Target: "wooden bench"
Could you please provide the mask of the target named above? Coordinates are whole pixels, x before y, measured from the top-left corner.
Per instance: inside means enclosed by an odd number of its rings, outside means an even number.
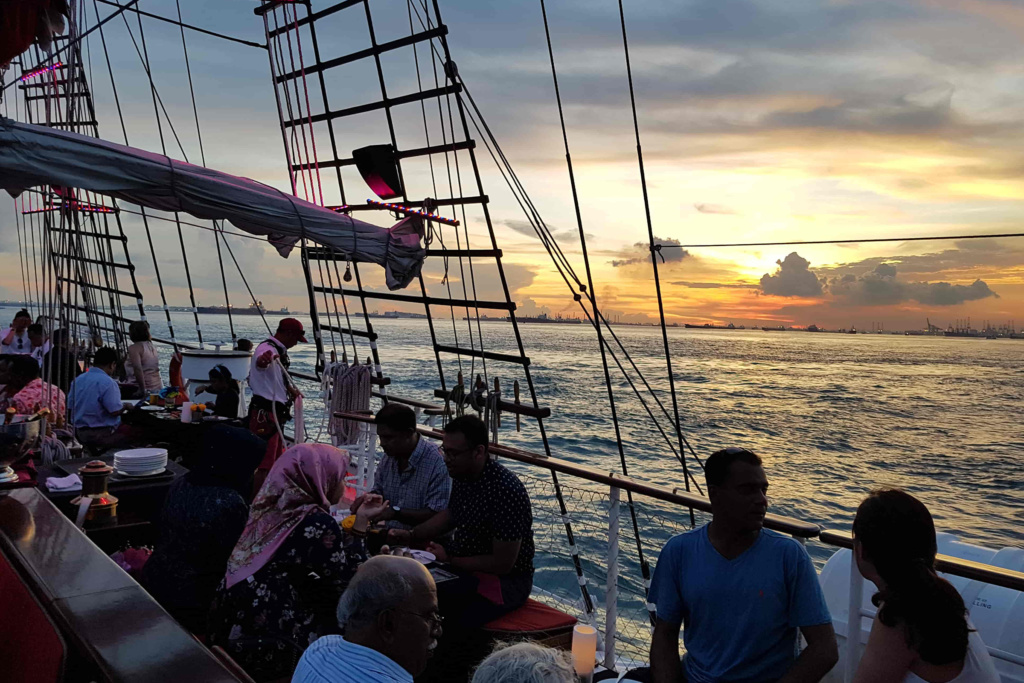
[[[0,680],[53,681],[55,663],[59,665],[61,651],[68,657],[65,669],[83,680],[110,681],[145,681],[149,683],[238,683],[246,679],[194,639],[134,581],[50,502],[38,489],[24,488],[0,493],[0,609],[0,652],[5,656],[0,667]],[[39,647],[11,650],[6,647],[26,634],[14,631],[9,635],[6,629],[24,629],[24,618],[31,618],[38,629]],[[10,597],[22,591],[21,604],[26,605],[16,618],[10,617]],[[33,599],[34,607],[24,599],[24,593]],[[20,672],[9,678],[7,674],[11,671]]]

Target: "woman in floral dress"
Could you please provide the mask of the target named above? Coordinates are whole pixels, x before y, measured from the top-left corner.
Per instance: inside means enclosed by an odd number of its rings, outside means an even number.
[[[40,377],[39,363],[29,355],[9,355],[5,359],[8,363],[8,381],[0,395],[0,412],[5,411],[9,408],[14,408],[16,413],[22,415],[31,415],[40,409],[49,406],[53,414],[53,419],[63,421],[66,413],[66,401],[64,392],[54,385],[44,382]]]
[[[369,519],[383,511],[384,501],[376,495],[367,511],[360,510],[351,536],[346,536],[328,511],[331,505],[339,500],[344,491],[349,458],[345,452],[325,444],[299,444],[287,450],[275,464],[252,505],[248,522],[228,561],[227,572],[211,607],[210,644],[222,646],[257,682],[289,677],[303,651],[321,635],[339,632],[335,612],[339,598],[360,564],[367,559],[364,538]]]

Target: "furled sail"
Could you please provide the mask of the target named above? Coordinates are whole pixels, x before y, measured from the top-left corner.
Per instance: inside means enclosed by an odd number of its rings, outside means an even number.
[[[336,248],[353,261],[384,265],[388,288],[393,290],[405,287],[419,274],[425,254],[422,220],[418,217],[407,218],[388,230],[310,203],[261,183],[149,152],[70,132],[0,118],[0,186],[14,196],[31,187],[47,185],[91,191],[158,210],[184,212],[201,219],[226,220],[243,231],[267,237],[285,258],[303,237],[321,245]]]

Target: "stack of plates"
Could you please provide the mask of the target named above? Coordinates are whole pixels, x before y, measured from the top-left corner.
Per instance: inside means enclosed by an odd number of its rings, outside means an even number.
[[[114,467],[118,473],[128,476],[147,476],[161,473],[165,470],[167,462],[167,450],[160,448],[142,448],[136,449],[124,450],[116,453],[114,457]]]

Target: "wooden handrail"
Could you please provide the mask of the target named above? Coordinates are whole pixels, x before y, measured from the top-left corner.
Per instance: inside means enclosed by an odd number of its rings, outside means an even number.
[[[941,572],[1019,591],[1024,591],[1024,573],[946,555],[938,554],[936,560],[936,569]],[[822,530],[818,538],[824,543],[849,549],[853,549],[853,538],[851,533],[832,530]]]
[[[711,512],[710,499],[690,493],[671,490],[611,471],[602,471],[565,460],[546,456],[521,449],[497,444],[490,444],[489,449],[491,453],[527,464],[609,486],[613,486],[641,495],[688,508]],[[787,517],[767,514],[764,524],[767,528],[804,539],[816,537],[819,531],[818,525]],[[344,419],[370,423],[374,417],[359,413],[335,412],[335,416]],[[441,440],[443,432],[419,424],[418,432],[426,437]]]

